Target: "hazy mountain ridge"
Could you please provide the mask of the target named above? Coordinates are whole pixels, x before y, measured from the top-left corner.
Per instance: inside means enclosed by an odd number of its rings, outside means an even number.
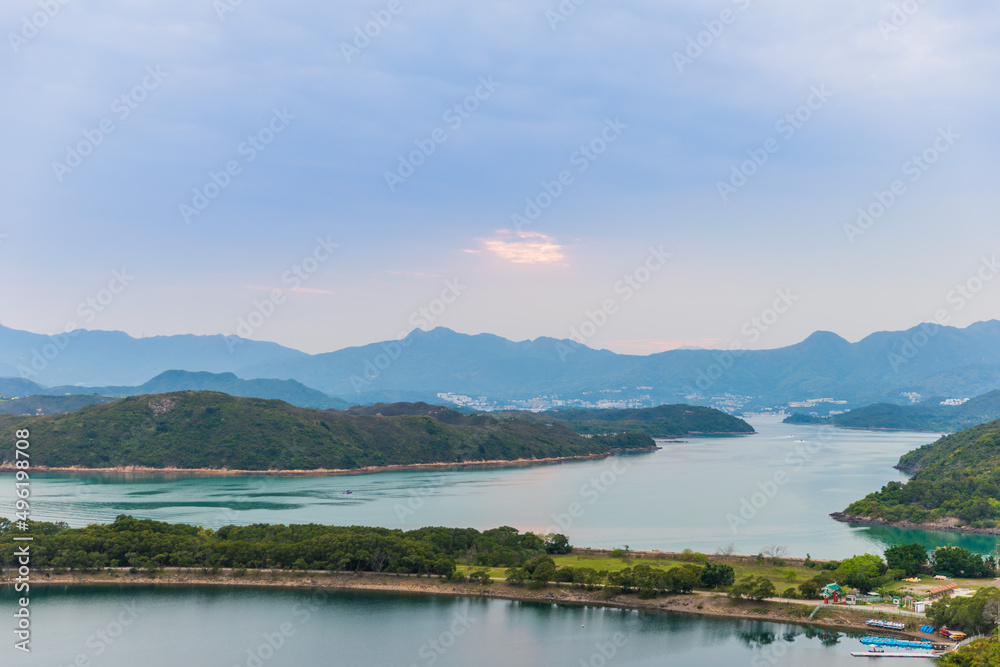
[[[800,343],[779,349],[751,351],[675,350],[647,356],[622,355],[552,338],[515,342],[491,334],[465,335],[441,327],[430,331],[416,330],[403,339],[310,355],[273,344],[214,336],[182,336],[135,339],[118,332],[79,332],[32,380],[42,383],[45,376],[64,378],[50,384],[135,385],[167,370],[230,372],[243,379],[270,378],[296,381],[319,392],[344,398],[347,403],[370,403],[379,400],[433,401],[437,393],[446,392],[504,400],[548,396],[589,401],[637,399],[654,403],[710,403],[713,397],[728,394],[743,397],[745,407],[770,406],[811,398],[830,397],[848,401],[848,408],[880,401],[903,402],[902,392],[965,397],[1000,389],[1000,322],[994,320],[959,329],[927,323],[903,332],[876,332],[853,344],[830,332],[816,332]],[[52,339],[0,327],[0,367],[22,365]]]
[[[348,403],[306,386],[295,380],[260,379],[244,380],[231,373],[218,373],[171,370],[162,373],[139,386],[78,387],[66,386],[49,388],[45,393],[57,395],[64,394],[91,393],[109,396],[130,396],[185,391],[215,391],[235,396],[282,400],[295,406],[322,409],[334,408],[339,409],[349,407]]]

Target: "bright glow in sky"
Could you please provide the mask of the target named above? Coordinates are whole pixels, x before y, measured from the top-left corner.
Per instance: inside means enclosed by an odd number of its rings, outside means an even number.
[[[35,0],[7,0],[1,7],[0,192],[5,210],[0,222],[0,323],[47,334],[73,325],[140,335],[230,333],[255,310],[267,315],[251,336],[316,353],[395,337],[454,280],[465,287],[429,325],[520,338],[563,337],[611,300],[615,311],[586,344],[639,355],[684,346],[770,348],[794,343],[822,328],[856,341],[871,331],[909,328],[944,309],[952,326],[1000,317],[1000,283],[987,268],[1000,247],[996,177],[1000,8],[995,2],[930,3],[860,0],[757,0],[584,2],[564,16],[570,2],[414,0],[339,1],[211,0],[69,2],[49,17]],[[650,248],[662,247],[671,259],[650,272]],[[780,290],[792,302],[772,320]],[[121,293],[92,305],[111,283]]]

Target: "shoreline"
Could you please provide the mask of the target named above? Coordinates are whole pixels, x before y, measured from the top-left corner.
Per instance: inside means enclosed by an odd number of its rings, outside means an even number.
[[[114,585],[121,586],[152,586],[168,588],[219,587],[366,591],[394,594],[472,597],[576,606],[595,606],[652,612],[662,612],[801,625],[864,634],[872,630],[864,624],[865,618],[878,615],[840,606],[824,607],[825,614],[820,619],[808,619],[810,612],[823,603],[795,601],[734,602],[725,595],[705,592],[667,595],[649,600],[642,600],[632,595],[607,598],[599,591],[590,591],[570,585],[551,584],[541,589],[508,586],[504,581],[495,581],[487,585],[445,582],[436,577],[368,573],[284,572],[262,573],[233,578],[229,569],[213,575],[203,574],[198,570],[168,570],[151,577],[145,573],[132,574],[122,570],[114,576],[107,572],[84,574],[54,574],[37,571],[32,582],[33,587]],[[14,585],[15,577],[0,574],[0,586]],[[919,632],[903,631],[895,634],[920,638]]]
[[[847,430],[872,431],[909,432],[935,434],[943,434],[947,435],[957,432],[934,429],[924,429],[893,427],[879,427],[847,426],[839,425],[828,422],[780,422],[792,426],[827,426]]]
[[[963,534],[1000,535],[1000,528],[976,528],[968,526],[958,526],[946,524],[922,523],[916,523],[908,520],[890,521],[878,518],[874,518],[858,515],[849,515],[843,512],[834,512],[829,515],[833,520],[843,523],[865,526],[882,527],[890,527],[915,530],[949,532]]]
[[[32,465],[32,473],[101,475],[118,474],[150,475],[231,476],[325,477],[423,470],[480,469],[560,464],[568,462],[604,459],[623,453],[657,451],[659,447],[642,449],[614,450],[605,453],[532,459],[506,459],[474,461],[402,464],[344,469],[316,469],[302,470],[290,469],[268,470],[249,470],[218,468],[187,468],[135,466],[124,466],[101,468],[89,468],[76,466],[56,467]],[[2,462],[0,466],[0,473],[13,473],[17,470],[11,462]]]

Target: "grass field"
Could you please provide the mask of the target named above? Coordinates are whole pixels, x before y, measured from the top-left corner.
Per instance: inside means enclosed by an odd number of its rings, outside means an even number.
[[[617,571],[640,564],[666,570],[688,562],[703,566],[708,560],[726,563],[733,567],[737,581],[748,576],[762,577],[771,581],[780,595],[789,587],[797,588],[799,584],[825,573],[820,567],[806,568],[800,559],[785,559],[782,564],[775,564],[766,560],[760,561],[751,557],[723,557],[715,556],[707,557],[700,554],[661,553],[649,558],[648,553],[627,558],[615,557],[603,552],[579,551],[571,554],[554,556],[553,560],[558,567],[591,568],[598,571]],[[960,588],[976,590],[985,586],[996,585],[993,579],[953,579],[945,581],[937,580],[928,575],[920,575],[920,584],[903,581],[895,582],[887,588],[898,593],[910,589],[922,597],[928,588],[946,583],[954,583]],[[490,576],[496,579],[505,579],[507,568],[490,568]],[[479,568],[460,565],[459,570],[468,574]],[[830,572],[829,583],[835,579]]]
[[[696,555],[686,559],[680,554],[665,554],[655,557],[634,557],[624,558],[585,553],[566,554],[552,557],[558,567],[591,568],[595,570],[611,572],[641,564],[666,570],[690,562],[700,566],[706,561]],[[801,565],[801,561],[794,561],[779,565],[734,557],[723,560],[734,568],[737,580],[752,575],[769,579],[781,593],[789,587],[796,587],[799,583],[811,579],[822,571],[817,568],[808,568]],[[490,576],[502,580],[505,576],[506,568],[490,568]],[[459,570],[467,574],[479,568],[460,565]]]

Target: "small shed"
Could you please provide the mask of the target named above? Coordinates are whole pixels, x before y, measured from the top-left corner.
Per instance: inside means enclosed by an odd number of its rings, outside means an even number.
[[[926,613],[926,607],[928,603],[924,600],[916,600],[913,604],[913,608],[916,613]]]
[[[957,584],[953,582],[944,585],[933,588],[928,591],[928,596],[933,597],[937,597],[944,594],[946,592],[956,588]]]

